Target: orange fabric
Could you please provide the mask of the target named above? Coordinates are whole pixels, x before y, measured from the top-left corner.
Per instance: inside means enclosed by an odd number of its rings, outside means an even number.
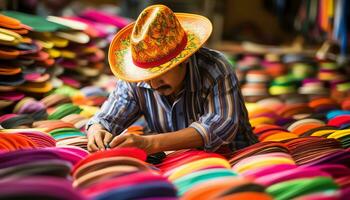
[[[329,98],[319,98],[321,99],[316,99],[309,102],[309,106],[313,108],[316,108],[321,106],[322,105],[335,105],[336,103],[335,101]]]
[[[236,193],[219,198],[215,198],[218,200],[244,200],[242,199],[251,200],[272,200],[273,198],[269,195],[265,193],[253,192],[239,192],[241,193]]]
[[[322,124],[316,123],[309,123],[311,124],[307,124],[301,125],[294,129],[292,132],[298,135],[300,135],[304,133],[309,130],[314,129],[312,128],[317,128],[323,126]]]
[[[21,72],[21,68],[0,68],[0,75],[13,75],[17,74]]]
[[[264,133],[259,136],[259,140],[262,141],[266,139],[264,138],[270,137],[272,135],[279,134],[288,133],[290,132],[278,130],[270,130],[272,131],[268,131]]]
[[[13,29],[17,29],[22,28],[21,22],[18,20],[4,15],[0,14],[0,26],[7,28]]]

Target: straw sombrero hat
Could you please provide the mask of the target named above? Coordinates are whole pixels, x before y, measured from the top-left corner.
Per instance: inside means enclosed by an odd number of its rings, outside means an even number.
[[[163,5],[153,5],[145,9],[139,16],[136,22],[128,25],[117,33],[113,39],[110,46],[108,55],[109,63],[112,71],[117,77],[126,81],[133,82],[145,81],[159,76],[176,66],[187,59],[201,47],[209,37],[212,31],[212,23],[206,18],[199,15],[184,13],[174,13],[167,7]]]

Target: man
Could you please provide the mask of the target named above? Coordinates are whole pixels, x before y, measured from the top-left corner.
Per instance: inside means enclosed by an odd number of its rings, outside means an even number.
[[[173,13],[168,7],[161,5],[155,5],[147,8],[142,12],[135,23],[124,28],[114,37],[109,50],[109,63],[114,74],[120,79],[115,90],[111,94],[100,110],[90,121],[87,125],[88,131],[88,151],[104,150],[107,146],[113,147],[137,147],[143,149],[150,154],[162,151],[196,148],[202,148],[208,151],[230,152],[251,145],[257,141],[251,129],[243,99],[240,92],[237,79],[228,62],[223,55],[216,51],[201,47],[211,34],[212,26],[207,18],[197,15],[181,13]],[[118,135],[142,115],[144,115],[149,127],[153,133],[149,135],[127,134]]]

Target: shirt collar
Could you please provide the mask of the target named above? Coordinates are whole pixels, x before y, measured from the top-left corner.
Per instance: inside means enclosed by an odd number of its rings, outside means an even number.
[[[140,87],[148,89],[152,89],[150,85],[148,83],[144,82],[139,82],[136,84],[138,88],[139,87]]]
[[[195,54],[191,56],[188,64],[187,65],[187,72],[185,80],[186,84],[185,86],[186,90],[188,90],[192,92],[195,92],[201,89],[202,86],[201,83],[200,75],[199,70],[197,65],[197,61],[196,54]],[[147,83],[143,81],[144,82],[139,82],[137,83],[137,87],[140,87],[148,89],[152,89],[150,85]]]

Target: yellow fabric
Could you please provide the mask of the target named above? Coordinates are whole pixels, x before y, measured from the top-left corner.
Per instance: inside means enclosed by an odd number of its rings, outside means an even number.
[[[314,134],[313,132],[311,136],[316,136],[320,137],[325,135],[330,134],[336,131],[337,130],[318,130],[320,131],[315,131]]]
[[[183,176],[198,170],[212,166],[221,166],[225,168],[230,169],[231,167],[228,161],[224,159],[220,158],[207,158],[203,159],[191,162],[181,166],[176,169],[168,178],[169,180],[173,181]]]
[[[235,167],[233,167],[233,170],[238,173],[242,173],[247,171],[263,167],[275,165],[280,164],[294,164],[296,163],[292,160],[287,158],[279,157],[272,157],[270,158],[263,158],[266,160],[256,160],[243,165]]]
[[[95,113],[99,111],[99,107],[91,106],[87,106],[79,105],[80,108],[84,110],[82,111],[81,111],[80,115],[84,117],[88,118],[92,117]]]
[[[256,127],[257,125],[266,124],[274,124],[275,120],[271,118],[267,117],[256,117],[258,118],[254,118],[249,120],[252,127]]]
[[[340,130],[336,131],[328,136],[327,138],[332,138],[337,139],[345,136],[350,135],[350,129],[346,129],[344,130]]]
[[[267,137],[263,140],[262,140],[263,142],[270,141],[282,141],[295,138],[299,137],[295,134],[291,133],[276,133],[278,134],[274,134]]]

